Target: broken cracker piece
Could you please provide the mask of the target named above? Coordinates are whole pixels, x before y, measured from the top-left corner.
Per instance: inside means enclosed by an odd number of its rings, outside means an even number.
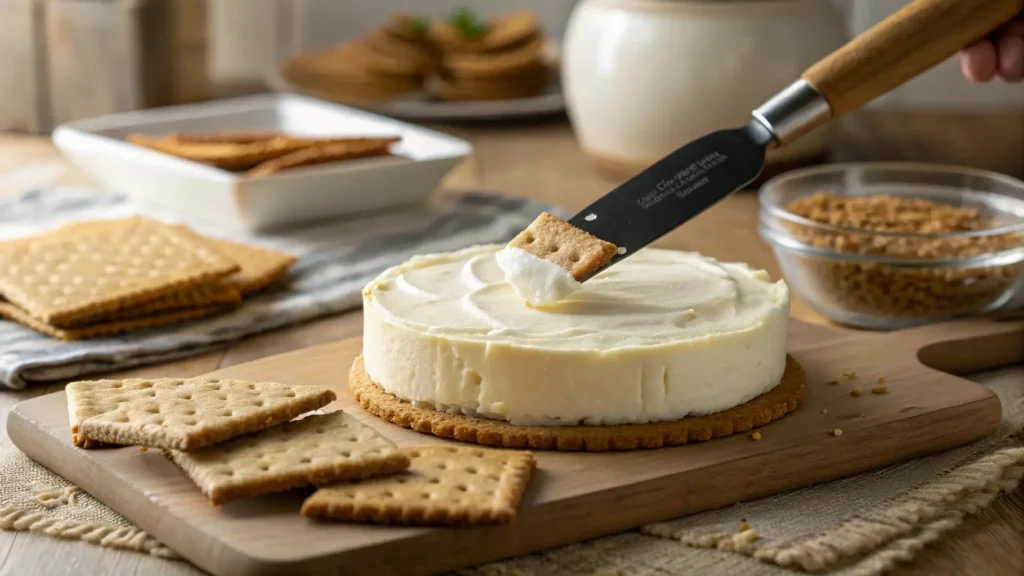
[[[243,295],[247,295],[265,288],[287,274],[292,265],[296,262],[296,258],[292,255],[263,248],[229,241],[221,239],[208,238],[218,251],[238,264],[241,270],[219,281],[224,284],[237,290]]]
[[[264,162],[309,147],[308,140],[280,136],[267,140],[258,140],[244,143],[208,141],[181,141],[175,138],[167,137],[156,138],[143,135],[134,134],[127,138],[127,142],[162,152],[180,158],[228,170],[245,170]]]
[[[249,176],[258,177],[271,175],[286,170],[326,163],[337,162],[377,156],[383,156],[390,155],[389,147],[400,139],[396,138],[352,138],[347,140],[343,139],[329,143],[305,147],[297,151],[264,162],[247,171]]]
[[[207,378],[179,379],[165,378],[152,380],[139,379],[84,381],[72,382],[66,388],[70,421],[75,444],[81,446],[85,440],[120,445],[139,445],[157,448],[192,451],[288,421],[304,413],[323,407],[335,399],[334,391],[313,386]]]
[[[606,266],[617,253],[617,247],[586,232],[551,214],[544,212],[539,216],[522,232],[511,241],[508,246],[521,249],[540,258],[550,261],[569,271],[576,280],[583,280]]]
[[[351,479],[365,478],[396,473],[408,468],[411,459],[390,441],[342,410],[326,414],[315,414],[194,452],[171,450],[165,452],[215,505],[231,500],[311,485],[323,485]]]
[[[413,465],[407,472],[397,475],[335,485],[321,488],[307,499],[302,506],[302,515],[314,518],[394,524],[459,525],[501,524],[512,522],[535,465],[532,453],[457,446],[431,445],[408,450]]]

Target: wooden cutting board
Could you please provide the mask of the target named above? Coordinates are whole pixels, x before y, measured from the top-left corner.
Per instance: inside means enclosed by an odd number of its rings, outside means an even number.
[[[140,452],[138,448],[81,451],[71,445],[64,393],[57,393],[21,403],[10,412],[7,429],[13,442],[28,455],[87,491],[202,568],[217,575],[294,574],[432,574],[573,542],[845,476],[967,443],[995,431],[1002,413],[998,399],[986,388],[928,367],[922,363],[949,371],[972,371],[1024,360],[1024,321],[968,321],[887,334],[855,333],[792,321],[788,350],[808,371],[809,383],[805,405],[786,417],[761,429],[763,439],[755,443],[747,434],[674,448],[604,454],[537,452],[538,467],[514,524],[498,527],[457,529],[406,528],[311,522],[297,513],[308,489],[234,503],[214,509],[179,470],[156,451]],[[348,410],[403,446],[446,441],[393,426],[361,411],[346,390],[346,371],[362,347],[358,338],[271,357],[216,372],[211,376],[256,379],[329,386],[339,393],[334,407]],[[836,386],[825,383],[843,373],[856,371],[858,380]],[[890,393],[876,396],[868,391],[882,375]],[[861,398],[849,395],[854,384],[866,390]],[[838,426],[843,432],[839,438],[827,433]]]

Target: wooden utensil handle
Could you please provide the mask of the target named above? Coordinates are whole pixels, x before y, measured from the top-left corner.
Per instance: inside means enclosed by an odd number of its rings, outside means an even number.
[[[971,43],[980,39],[1024,10],[1024,0],[916,0],[807,70],[802,77],[822,94],[830,104],[834,118],[860,107],[940,63]]]

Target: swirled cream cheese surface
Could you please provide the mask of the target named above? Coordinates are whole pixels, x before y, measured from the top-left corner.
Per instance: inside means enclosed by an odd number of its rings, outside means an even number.
[[[790,295],[784,281],[772,282],[767,273],[739,263],[724,263],[693,253],[645,249],[597,275],[559,301],[540,307],[528,306],[505,278],[496,258],[501,246],[481,246],[445,254],[418,256],[381,274],[364,289],[364,361],[369,378],[392,394],[418,405],[529,425],[642,423],[716,412],[748,401],[778,385],[783,373]]]

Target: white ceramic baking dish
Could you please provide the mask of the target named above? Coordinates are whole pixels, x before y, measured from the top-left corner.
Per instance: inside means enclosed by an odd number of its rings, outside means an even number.
[[[438,132],[357,109],[290,94],[271,94],[117,114],[59,125],[52,136],[56,145],[71,161],[92,176],[106,190],[124,195],[182,221],[220,225],[227,229],[257,232],[305,222],[424,201],[447,173],[473,150],[468,142]],[[399,135],[402,140],[391,149],[397,156],[356,160],[308,167],[255,179],[171,156],[123,141],[131,133],[158,135],[173,131],[211,132],[224,130],[278,130],[299,136],[360,136]]]

